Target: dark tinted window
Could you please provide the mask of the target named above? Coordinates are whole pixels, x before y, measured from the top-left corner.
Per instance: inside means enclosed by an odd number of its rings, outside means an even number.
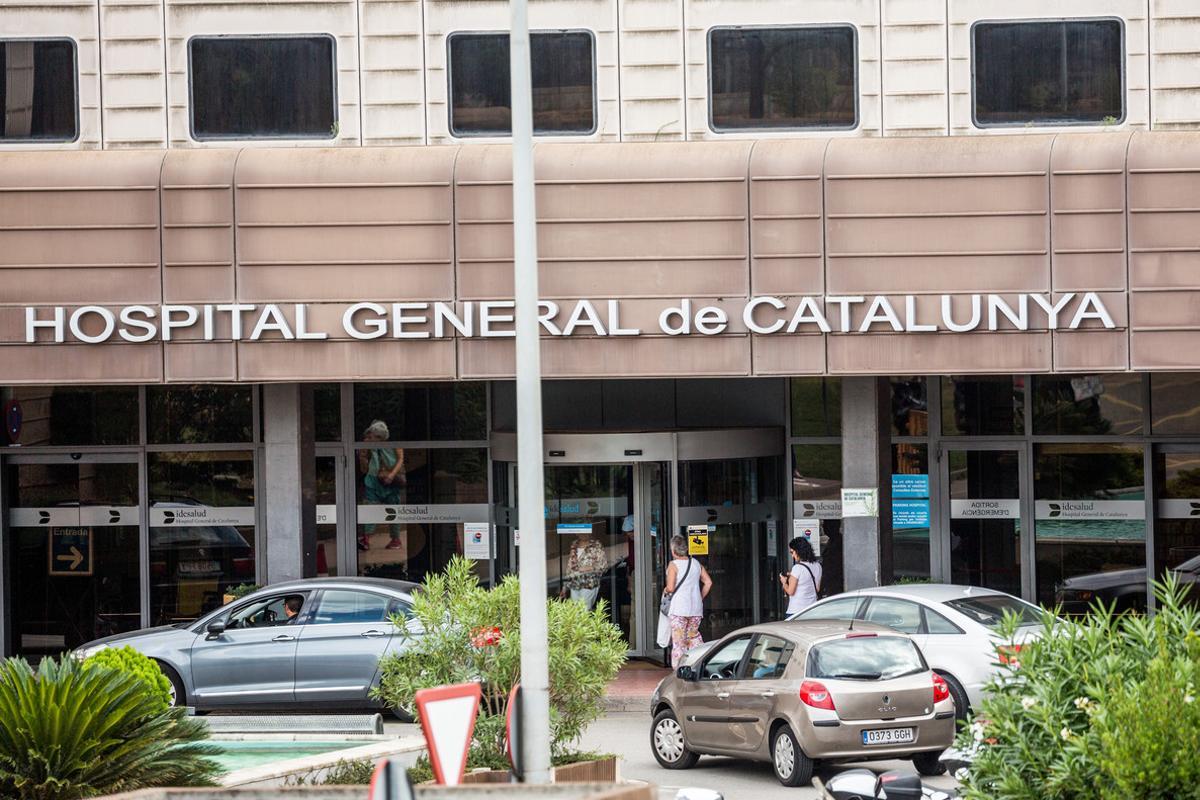
[[[337,134],[336,94],[334,84],[334,41],[330,36],[300,37],[240,37],[192,38],[189,43],[192,132],[196,139],[225,137],[332,138]]]
[[[790,379],[790,402],[792,425],[791,436],[835,436],[841,434],[841,387],[839,378],[805,378]]]
[[[595,129],[594,96],[593,42],[589,32],[541,32],[531,34],[531,57],[534,131],[538,133],[589,133]],[[456,34],[449,38],[451,104],[450,125],[454,135],[510,135],[511,121],[509,35],[505,33],[485,34]]]
[[[251,388],[247,386],[195,385],[197,386],[147,387],[147,417],[148,441],[152,444],[184,444],[238,442],[249,442],[252,437],[252,399]]]
[[[0,391],[0,403],[13,402],[23,420],[19,432],[3,438],[5,442],[24,446],[123,445],[137,444],[138,438],[138,391],[136,387],[74,387],[68,386],[46,387],[27,386]]]
[[[1023,625],[1041,624],[1041,609],[1014,597],[997,594],[958,599],[947,601],[945,604],[980,624],[990,628],[998,627],[1007,613],[1019,616]]]
[[[1110,434],[1125,435],[1142,434],[1143,428],[1142,375],[1116,373],[1053,377],[1035,376],[1033,386],[1033,420],[1034,434],[1060,435],[1099,435]]]
[[[0,40],[0,112],[0,140],[73,140],[77,134],[77,112],[75,46],[71,40]]]
[[[1153,434],[1200,434],[1200,374],[1176,373],[1156,373],[1150,375],[1152,430]]]
[[[833,27],[714,29],[710,32],[710,117],[712,128],[760,128],[853,127],[856,123],[855,32],[850,26]]]
[[[973,29],[975,117],[979,125],[1039,123],[1085,123],[1116,122],[1124,117],[1122,27],[1118,20],[1076,20],[1047,22],[979,23]]]
[[[341,441],[340,385],[336,384],[324,384],[314,387],[314,429],[317,442],[334,442]]]
[[[1024,378],[1012,376],[952,377],[942,377],[942,426],[944,435],[1008,435],[1024,433]]]
[[[807,671],[808,677],[834,679],[886,680],[924,671],[926,667],[921,655],[911,640],[894,636],[856,635],[851,634],[848,638],[817,644],[810,652]]]
[[[479,382],[454,383],[392,383],[356,384],[354,390],[354,404],[355,434],[360,441],[481,440],[487,438],[486,405],[486,385]]]

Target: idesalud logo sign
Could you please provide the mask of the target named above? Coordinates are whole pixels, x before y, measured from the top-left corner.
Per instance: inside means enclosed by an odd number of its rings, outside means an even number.
[[[1109,329],[1117,327],[1097,292],[1052,294],[1026,293],[1013,295],[971,294],[955,309],[954,295],[941,295],[939,310],[919,309],[916,295],[898,297],[833,295],[792,297],[758,296],[748,299],[739,312],[744,329],[759,335],[810,333],[868,334],[874,332],[919,333],[1046,329],[1077,329],[1090,319]],[[25,342],[83,343],[169,341],[180,339],[255,341],[265,338],[303,341],[329,339],[333,334],[310,325],[309,304],[230,304],[129,306],[113,309],[97,305],[25,307]],[[495,338],[514,337],[514,301],[414,302],[381,303],[365,301],[343,306],[339,336],[360,340],[391,339]],[[579,300],[571,302],[539,301],[539,326],[549,336],[717,335],[730,331],[731,318],[726,308],[685,299],[663,307],[652,330],[623,325],[621,300]]]

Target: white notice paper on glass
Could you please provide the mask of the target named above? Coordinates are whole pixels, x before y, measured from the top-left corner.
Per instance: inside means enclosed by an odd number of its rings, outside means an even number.
[[[489,523],[464,523],[464,556],[469,559],[486,560],[490,558],[490,533],[491,527]]]

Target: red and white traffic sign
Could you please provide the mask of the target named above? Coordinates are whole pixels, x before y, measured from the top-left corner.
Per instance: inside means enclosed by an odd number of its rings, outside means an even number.
[[[480,686],[476,682],[421,690],[416,693],[414,698],[422,728],[424,733],[436,782],[445,785],[459,785],[462,781],[481,697]]]

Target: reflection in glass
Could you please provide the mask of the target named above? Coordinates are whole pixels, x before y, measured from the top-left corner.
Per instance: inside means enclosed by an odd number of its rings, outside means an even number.
[[[986,587],[1021,596],[1019,495],[1019,453],[1011,450],[950,450],[947,454],[949,466],[951,582]]]
[[[151,386],[146,389],[148,440],[151,444],[249,443],[252,438],[252,388],[247,386],[193,385],[189,386]]]
[[[730,128],[852,127],[857,123],[855,30],[849,26],[826,27],[760,28],[721,28],[710,31],[710,72],[711,124],[714,129]]]
[[[56,446],[135,445],[138,441],[138,391],[136,387],[125,387],[15,386],[0,391],[0,405],[11,400],[19,403],[24,421],[17,443],[23,446]]]
[[[171,453],[151,453],[147,455],[151,523],[162,513],[163,524],[150,526],[150,593],[152,625],[170,624],[195,618],[221,605],[227,587],[255,581],[255,495],[253,451],[240,451],[198,451]],[[181,511],[203,513],[210,521],[199,519],[186,520]]]
[[[1169,571],[1190,588],[1192,602],[1200,602],[1200,504],[1200,448],[1189,452],[1156,453],[1154,458],[1155,484],[1158,489],[1158,510],[1155,526],[1154,576],[1159,579]],[[1126,586],[1127,590],[1134,590],[1134,586]]]
[[[1066,123],[1116,122],[1124,118],[1122,28],[1119,20],[1070,20],[1066,21],[983,23],[974,25],[973,70],[976,121],[981,124]]]
[[[926,378],[919,376],[897,376],[889,378],[891,389],[891,434],[901,436],[925,436],[929,435],[927,389]]]
[[[800,444],[792,446],[792,502],[815,501],[840,502],[840,491],[842,487],[842,445],[824,444]],[[843,541],[840,518],[818,519],[821,529],[820,558],[822,569],[822,595],[827,596],[839,593],[844,589],[843,558]],[[778,558],[778,563],[769,563],[769,575],[786,571],[788,567],[784,553],[771,553],[768,548],[767,559]],[[792,532],[783,529],[780,522],[780,547],[785,551]],[[803,519],[804,505],[795,517]],[[811,513],[817,517],[815,505]]]
[[[930,557],[929,499],[927,494],[921,498],[911,494],[900,498],[894,494],[893,500],[892,545],[892,581],[921,580],[930,578]],[[892,475],[913,475],[924,476],[927,488],[929,472],[928,445],[921,443],[894,443],[891,448]],[[924,509],[925,525],[898,521],[895,512],[899,507],[918,511],[921,505]],[[914,521],[922,514],[911,512],[906,516]]]
[[[1011,435],[1024,433],[1024,376],[1005,376],[942,377],[942,427],[944,435]]]
[[[1122,373],[1081,375],[1069,377],[1038,376],[1034,378],[1032,403],[1034,434],[1059,435],[1134,435],[1143,433],[1142,375]]]
[[[1143,448],[1137,445],[1073,444],[1035,446],[1035,517],[1038,601],[1046,605],[1061,603],[1065,613],[1084,613],[1096,589],[1110,582],[1104,573],[1145,568],[1145,509]],[[1146,608],[1146,597],[1143,580],[1140,589],[1119,597],[1118,610]]]
[[[11,580],[11,618],[14,628],[13,645],[18,655],[29,657],[58,654],[97,638],[140,628],[139,526],[112,521],[106,513],[83,527],[11,527],[10,572],[4,579]],[[21,464],[8,470],[8,499],[11,509],[64,507],[82,509],[97,506],[125,508],[138,505],[138,471],[136,463],[73,463]],[[57,553],[50,550],[51,533],[75,537],[81,557],[90,552],[91,571],[72,574],[72,565],[84,570],[86,561],[75,564],[72,551]]]
[[[593,46],[592,35],[581,32],[533,32],[530,36],[530,55],[532,74],[533,127],[535,133],[589,133],[595,128]],[[451,128],[454,135],[488,134],[506,136],[511,133],[509,34],[490,34],[459,33],[449,36],[451,99]]]
[[[340,388],[339,384],[323,384],[314,387],[313,391],[314,399],[314,424],[315,440],[319,442],[336,442],[341,441],[341,431]]]
[[[800,436],[836,436],[841,434],[841,386],[839,378],[804,378],[790,378],[791,435],[795,437]]]
[[[0,40],[0,115],[0,141],[38,140],[43,141],[70,141],[77,137],[77,91],[75,45],[68,39],[18,40]]]
[[[334,138],[337,133],[337,118],[333,37],[328,36],[223,36],[219,37],[194,37],[188,43],[192,134],[196,139],[230,137],[307,137]]]
[[[1190,373],[1151,373],[1150,379],[1152,430],[1155,435],[1189,434],[1200,434],[1200,374]]]
[[[317,538],[316,551],[316,571],[318,576],[338,576],[338,559],[337,536],[338,527],[337,512],[337,458],[330,456],[317,456],[316,461],[315,478],[317,515],[316,534]]]
[[[354,388],[354,406],[355,428],[361,436],[376,420],[385,423],[391,441],[431,441],[482,440],[487,439],[486,384],[477,382],[458,383],[392,383],[356,384]]]

